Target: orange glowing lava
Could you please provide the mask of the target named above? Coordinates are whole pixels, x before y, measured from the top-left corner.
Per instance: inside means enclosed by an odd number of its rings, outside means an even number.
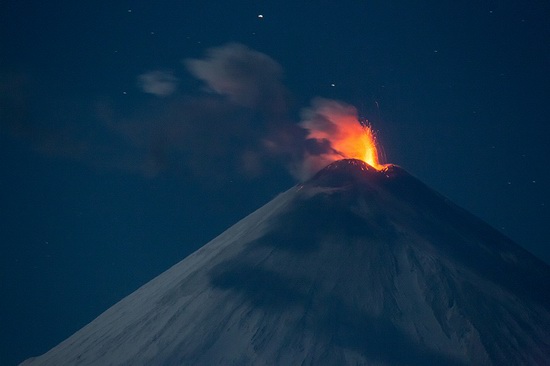
[[[382,167],[379,162],[379,158],[378,149],[377,145],[376,138],[372,129],[370,126],[361,127],[363,131],[359,136],[359,137],[354,139],[359,141],[354,143],[359,144],[358,149],[360,157],[358,159],[362,160],[378,170],[380,170]]]
[[[374,132],[368,123],[361,123],[356,109],[352,106],[338,101],[320,98],[315,98],[312,102],[310,108],[302,110],[302,120],[298,125],[307,131],[306,139],[315,142],[310,149],[306,151],[300,165],[292,173],[303,181],[333,162],[343,159],[357,159],[365,162],[377,170],[382,170],[385,166],[379,162],[379,150]]]
[[[375,134],[370,126],[361,124],[358,119],[355,109],[351,107],[331,104],[328,105],[324,104],[316,109],[316,118],[308,118],[300,124],[308,130],[308,138],[320,141],[326,141],[330,142],[330,151],[325,152],[322,157],[326,164],[340,159],[353,158],[361,160],[378,170],[384,168],[379,162],[379,157]]]

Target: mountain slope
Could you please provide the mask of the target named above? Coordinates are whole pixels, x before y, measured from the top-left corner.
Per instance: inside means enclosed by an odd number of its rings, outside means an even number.
[[[342,160],[328,166],[309,181],[290,189],[238,223],[196,252],[116,304],[72,336],[42,356],[25,361],[22,365],[195,365],[266,364],[473,365],[546,364],[550,358],[550,267],[478,219],[452,204],[398,167],[391,166],[380,172],[357,160]]]

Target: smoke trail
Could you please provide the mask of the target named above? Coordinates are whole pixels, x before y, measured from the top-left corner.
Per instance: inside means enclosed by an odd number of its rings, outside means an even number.
[[[269,113],[279,114],[287,111],[286,90],[282,83],[283,69],[277,62],[265,54],[252,50],[242,44],[231,43],[224,46],[208,49],[206,59],[185,59],[185,64],[190,72],[199,79],[204,81],[212,91],[221,95],[227,96],[231,102],[246,107],[264,109]]]
[[[204,83],[204,87],[186,95],[178,94],[177,86],[178,78],[172,73],[154,72],[144,73],[137,77],[137,84],[143,92],[164,98],[151,99],[148,104],[137,107],[134,115],[121,115],[112,102],[81,100],[75,104],[73,99],[66,101],[50,115],[25,113],[4,118],[13,137],[26,140],[33,149],[42,153],[76,160],[100,169],[119,169],[151,177],[166,171],[183,169],[202,179],[214,181],[254,178],[277,166],[288,171],[297,179],[306,179],[332,161],[345,157],[358,157],[357,147],[350,142],[363,131],[353,107],[340,102],[319,98],[313,100],[311,106],[302,110],[300,122],[291,117],[289,93],[283,84],[283,69],[276,61],[264,54],[239,44],[232,43],[207,50],[204,58],[183,60],[190,74]],[[4,111],[19,109],[6,97],[9,84],[5,83],[0,100]],[[16,102],[23,106],[32,105],[26,96]]]
[[[142,74],[138,76],[138,84],[141,89],[146,93],[152,94],[160,97],[164,97],[168,96],[172,94],[176,91],[178,79],[170,72],[156,70]]]

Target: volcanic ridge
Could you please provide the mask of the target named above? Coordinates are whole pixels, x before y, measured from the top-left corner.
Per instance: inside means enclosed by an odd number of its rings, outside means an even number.
[[[260,364],[343,365],[546,365],[550,355],[550,267],[485,223],[452,203],[397,166],[389,165],[378,170],[359,160],[347,159],[332,163],[309,180],[286,191],[230,228],[197,251],[120,301],[83,328],[42,356],[25,361],[22,365],[253,365]]]

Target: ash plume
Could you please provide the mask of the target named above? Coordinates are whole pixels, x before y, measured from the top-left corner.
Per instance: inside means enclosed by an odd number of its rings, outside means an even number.
[[[231,43],[223,46],[209,49],[204,59],[188,59],[184,61],[187,68],[195,77],[205,82],[210,90],[216,93],[227,97],[233,103],[246,107],[264,109],[271,113],[278,113],[285,112],[287,107],[286,96],[286,90],[282,83],[283,72],[282,68],[275,60],[264,54],[237,43]]]
[[[160,97],[164,97],[168,96],[172,94],[176,91],[178,80],[173,74],[174,73],[170,72],[156,70],[145,73],[138,76],[138,84],[141,89],[146,93],[152,94]]]
[[[203,82],[203,88],[182,94],[176,88],[183,83],[172,72],[152,71],[137,76],[137,85],[142,92],[159,97],[145,102],[131,115],[121,113],[114,102],[108,99],[88,100],[70,98],[50,103],[54,109],[48,113],[31,112],[32,98],[24,94],[17,102],[19,109],[28,109],[1,119],[12,137],[24,140],[37,152],[78,161],[98,169],[121,170],[153,177],[165,171],[188,171],[198,178],[212,181],[253,179],[276,167],[287,170],[295,179],[306,179],[333,160],[351,156],[338,144],[338,139],[350,131],[347,125],[354,124],[360,130],[356,111],[353,107],[337,101],[317,98],[301,112],[301,120],[293,117],[290,93],[283,84],[283,68],[269,56],[237,43],[231,43],[206,50],[205,57],[184,60],[187,71],[195,78]],[[0,99],[6,110],[13,110],[6,92],[10,89],[7,84]]]

